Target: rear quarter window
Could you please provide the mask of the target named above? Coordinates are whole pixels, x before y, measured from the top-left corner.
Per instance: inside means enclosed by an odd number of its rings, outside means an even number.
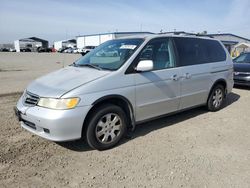
[[[198,64],[210,63],[224,61],[226,60],[226,54],[222,46],[219,42],[215,40],[211,40],[195,38],[175,37],[174,40],[176,47],[178,55],[179,62],[179,66],[197,65]]]

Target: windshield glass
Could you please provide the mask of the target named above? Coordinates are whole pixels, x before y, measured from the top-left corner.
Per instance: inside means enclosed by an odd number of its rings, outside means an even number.
[[[126,61],[135,51],[142,43],[144,39],[119,39],[115,40],[111,40],[104,43],[99,46],[75,62],[74,66],[85,66],[86,64],[90,64],[101,69],[116,70],[120,68]]]
[[[237,63],[250,63],[250,52],[249,54],[247,53],[243,54],[242,54],[238,57],[234,59],[234,62]]]

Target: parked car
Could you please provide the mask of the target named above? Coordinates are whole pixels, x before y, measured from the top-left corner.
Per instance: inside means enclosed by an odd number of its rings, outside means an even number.
[[[91,147],[100,150],[108,149],[116,145],[128,131],[134,130],[136,124],[157,118],[167,114],[173,113],[204,105],[211,111],[217,111],[221,109],[228,93],[233,89],[233,62],[226,49],[220,41],[209,38],[200,38],[192,36],[161,35],[139,36],[107,41],[78,60],[70,66],[37,79],[28,86],[19,100],[15,110],[22,127],[31,132],[44,138],[54,141],[76,140],[83,137]],[[117,57],[107,57],[97,55],[104,50],[109,53],[108,48],[111,52],[121,50]]]
[[[7,48],[2,48],[1,47],[0,52],[8,52],[11,51]]]
[[[53,46],[51,49],[51,52],[57,52],[57,51]]]
[[[85,46],[80,52],[82,55],[83,57],[85,55],[94,49],[96,46]]]
[[[79,53],[79,48],[74,48],[73,51],[73,53]]]
[[[20,52],[31,52],[31,49],[29,48],[22,48],[21,47]]]
[[[78,48],[78,49],[77,53],[81,53],[82,54],[83,53],[83,49],[85,48]]]
[[[71,47],[64,47],[60,48],[57,52],[62,53],[67,53],[71,52]],[[68,49],[69,49],[69,50],[68,51]]]
[[[57,49],[57,52],[62,53],[64,52],[64,50],[68,49],[64,47],[62,49],[61,47],[58,51]]]
[[[233,60],[234,62],[234,83],[235,85],[239,85],[250,86],[250,52],[246,53],[244,53],[239,56]]]
[[[108,50],[105,50],[101,51],[96,55],[101,56],[106,57],[104,56],[109,57],[116,57],[120,54],[118,54],[119,52],[115,50],[112,51]]]
[[[16,49],[12,48],[10,48],[9,51],[12,52],[16,52]]]
[[[62,52],[67,53],[73,53],[74,52],[74,48],[70,47],[66,49]]]
[[[41,47],[37,48],[37,52],[41,53],[44,52],[52,52],[52,48],[48,48]]]

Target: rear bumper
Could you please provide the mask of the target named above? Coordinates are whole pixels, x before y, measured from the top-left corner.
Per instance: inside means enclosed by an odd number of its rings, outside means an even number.
[[[64,141],[75,140],[81,138],[82,134],[82,129],[84,120],[90,107],[91,106],[87,106],[79,107],[73,109],[67,110],[55,110],[39,107],[38,106],[30,107],[24,106],[20,99],[15,109],[15,112],[23,128],[37,135],[49,140],[56,141]]]

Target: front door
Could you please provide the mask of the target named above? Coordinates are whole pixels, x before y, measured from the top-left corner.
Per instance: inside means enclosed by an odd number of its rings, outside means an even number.
[[[148,43],[143,49],[139,55],[137,59],[138,63],[141,60],[152,60],[154,65],[153,71],[135,73],[136,93],[136,121],[140,121],[175,111],[179,109],[180,99],[180,78],[179,80],[180,73],[179,68],[176,68],[176,61],[173,48],[173,43],[171,38],[159,38],[149,41]]]

